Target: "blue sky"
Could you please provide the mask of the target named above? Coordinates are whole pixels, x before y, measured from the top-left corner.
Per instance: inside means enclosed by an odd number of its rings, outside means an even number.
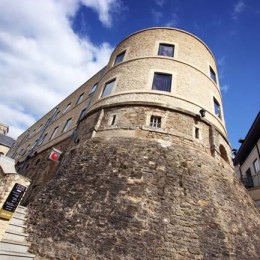
[[[15,137],[27,128],[106,64],[113,49],[122,39],[135,31],[149,27],[160,26],[176,27],[193,33],[207,44],[215,56],[218,66],[219,79],[223,97],[225,118],[229,139],[234,149],[239,147],[237,140],[245,136],[260,108],[260,65],[256,62],[260,60],[260,1],[253,0],[127,0],[14,0],[0,0],[0,121],[10,125],[10,135]]]

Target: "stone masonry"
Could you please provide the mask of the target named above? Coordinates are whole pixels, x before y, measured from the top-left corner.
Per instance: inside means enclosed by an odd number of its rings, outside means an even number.
[[[46,259],[229,259],[257,259],[260,254],[259,244],[260,240],[260,224],[258,211],[242,185],[233,175],[229,166],[224,160],[216,161],[209,155],[182,144],[173,144],[169,142],[121,138],[95,138],[88,140],[77,149],[68,154],[57,174],[44,190],[30,206],[29,231],[34,253]]]

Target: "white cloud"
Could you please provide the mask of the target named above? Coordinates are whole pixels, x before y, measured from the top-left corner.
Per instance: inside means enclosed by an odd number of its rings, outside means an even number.
[[[223,93],[227,93],[229,91],[230,87],[229,85],[225,84],[224,85],[220,87],[220,88]]]
[[[176,27],[178,24],[179,18],[177,14],[178,13],[172,13],[171,18],[166,22],[165,26],[168,27]]]
[[[112,50],[111,46],[105,42],[99,46],[94,45],[87,37],[81,38],[72,30],[70,21],[76,13],[81,4],[91,8],[97,12],[99,19],[104,26],[112,26],[111,12],[120,6],[118,0],[25,0],[27,1],[14,0],[10,1],[0,0],[0,94],[0,122],[10,125],[10,136],[15,137],[32,124],[40,117],[47,112],[101,68],[106,65]]]
[[[165,4],[165,0],[154,0],[157,5],[161,7]]]
[[[234,20],[236,20],[241,13],[245,10],[246,6],[245,2],[243,0],[239,0],[235,5],[233,11],[231,15]]]

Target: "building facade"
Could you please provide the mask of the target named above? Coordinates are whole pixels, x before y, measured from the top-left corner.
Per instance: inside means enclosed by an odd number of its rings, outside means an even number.
[[[29,229],[33,252],[42,257],[70,259],[230,259],[237,257],[241,259],[256,259],[260,254],[259,248],[260,226],[259,214],[252,201],[239,181],[234,177],[230,149],[226,131],[220,90],[215,59],[207,46],[195,36],[187,32],[171,28],[151,28],[134,33],[120,42],[113,52],[106,66],[20,136],[8,155],[16,159],[18,171],[31,179],[32,183],[27,192],[24,204],[30,206]],[[48,159],[53,147],[62,152],[59,162]],[[245,216],[242,220],[236,216]]]
[[[15,142],[15,140],[7,135],[7,134],[9,131],[9,127],[7,125],[0,123],[0,155],[6,155],[9,150]]]
[[[236,176],[241,179],[245,186],[248,190],[250,195],[259,207],[260,205],[260,114],[259,112],[253,123],[241,145],[234,158],[235,172]]]

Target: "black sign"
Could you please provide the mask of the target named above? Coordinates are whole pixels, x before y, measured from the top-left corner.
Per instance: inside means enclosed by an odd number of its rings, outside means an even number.
[[[26,187],[20,184],[16,183],[11,191],[4,204],[2,208],[7,211],[12,212],[14,212],[18,205],[26,189]]]

